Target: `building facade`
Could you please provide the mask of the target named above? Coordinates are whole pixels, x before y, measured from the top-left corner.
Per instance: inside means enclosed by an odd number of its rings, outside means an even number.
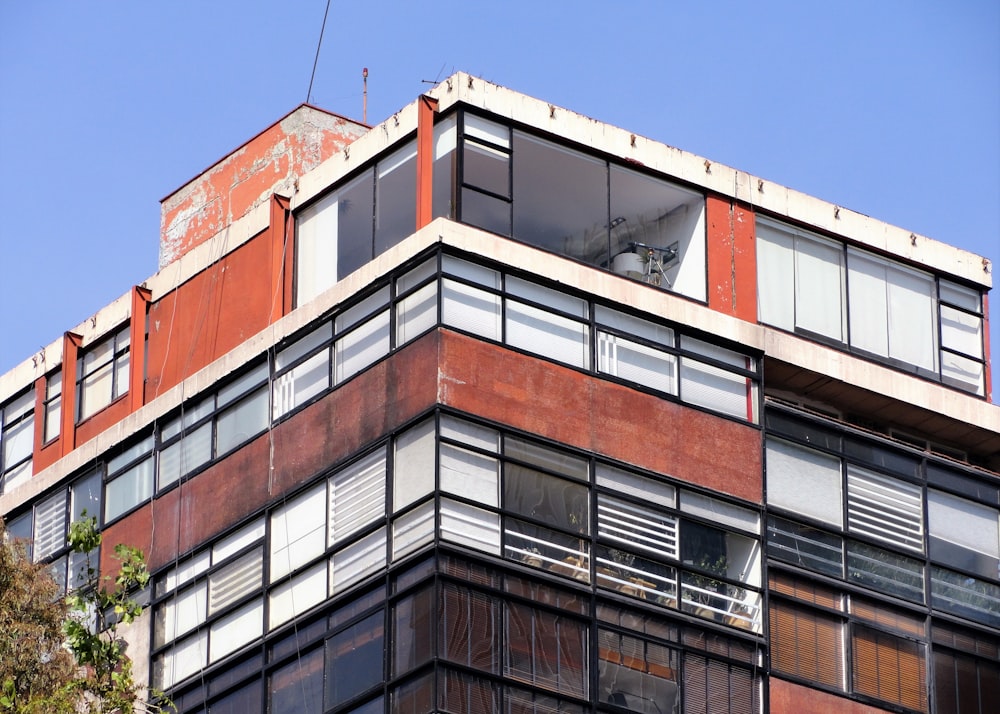
[[[138,676],[169,695],[182,712],[533,712],[751,713],[990,712],[1000,708],[1000,412],[991,402],[988,315],[989,265],[974,255],[459,73],[372,129],[303,105],[163,201],[160,271],[0,379],[0,508],[9,532],[71,589],[80,563],[66,551],[69,523],[96,513],[106,542],[138,545],[154,573],[145,615],[126,632]],[[97,556],[104,572],[114,568],[108,546]]]

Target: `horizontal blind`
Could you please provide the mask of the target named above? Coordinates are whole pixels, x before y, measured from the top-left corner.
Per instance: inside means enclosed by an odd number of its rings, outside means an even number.
[[[855,533],[863,534],[886,543],[923,552],[923,511],[920,487],[855,467],[850,467],[848,471],[848,529]]]

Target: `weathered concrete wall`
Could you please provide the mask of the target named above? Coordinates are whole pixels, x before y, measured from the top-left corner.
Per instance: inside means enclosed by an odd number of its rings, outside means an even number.
[[[368,130],[365,126],[307,105],[302,105],[161,201],[161,231],[159,264],[162,268],[213,236],[263,202],[273,193],[292,195],[298,177],[314,168]]]

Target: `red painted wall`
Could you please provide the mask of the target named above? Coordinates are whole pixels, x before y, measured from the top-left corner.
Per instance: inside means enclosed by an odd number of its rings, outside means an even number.
[[[150,305],[145,399],[146,403],[254,335],[268,325],[274,301],[280,306],[283,298],[270,283],[276,258],[269,234],[265,231],[238,248],[170,293]]]
[[[440,381],[441,403],[569,444],[751,501],[762,502],[762,456],[761,433],[758,429],[650,395],[551,363],[517,354],[511,350],[446,331],[442,335],[441,376]]]
[[[708,304],[713,309],[755,323],[757,319],[756,290],[756,268],[754,235],[754,214],[751,210],[729,200],[709,195],[706,200],[707,234]]]

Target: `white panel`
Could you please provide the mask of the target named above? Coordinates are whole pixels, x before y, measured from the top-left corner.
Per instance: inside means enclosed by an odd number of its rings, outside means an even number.
[[[442,261],[444,272],[484,286],[496,289],[500,289],[500,273],[495,270],[448,255],[444,255]]]
[[[327,562],[320,563],[297,575],[290,581],[272,589],[269,595],[268,629],[272,629],[303,613],[327,598]]]
[[[0,457],[0,464],[5,469],[22,460],[32,455],[33,449],[34,427],[34,420],[31,416],[6,429],[2,434],[2,457]]]
[[[939,293],[941,301],[977,313],[981,313],[981,304],[979,291],[971,288],[967,288],[941,279],[939,281]]]
[[[437,321],[437,283],[431,283],[400,301],[397,307],[397,345],[401,345],[434,326]]]
[[[891,544],[923,552],[923,517],[921,487],[852,466],[848,466],[848,530]]]
[[[968,314],[942,304],[940,308],[941,322],[941,346],[956,350],[968,355],[981,359],[983,350],[982,333],[983,322],[981,317]]]
[[[942,368],[942,378],[945,383],[952,384],[982,396],[984,392],[984,368],[983,363],[974,361],[951,353],[941,352]]]
[[[325,484],[320,484],[275,511],[271,517],[271,545],[270,576],[272,581],[307,563],[324,552],[326,543],[326,493]]]
[[[433,419],[428,419],[398,436],[395,441],[394,469],[393,510],[397,511],[431,493],[434,487],[435,473],[435,427]]]
[[[299,213],[296,220],[296,304],[301,306],[336,283],[337,272],[337,250],[339,205],[337,193],[331,193]]]
[[[331,559],[331,593],[335,594],[343,590],[350,585],[386,567],[386,529],[383,528],[357,542],[335,553]]]
[[[330,349],[325,349],[274,380],[272,387],[272,418],[276,419],[330,387]]]
[[[648,502],[672,508],[676,503],[676,489],[671,485],[633,474],[626,471],[602,464],[598,464],[596,468],[597,485],[616,490],[621,493],[631,495]]]
[[[727,525],[743,530],[760,534],[760,517],[758,513],[711,497],[686,490],[682,490],[681,497],[681,510],[690,513],[700,516],[718,525]]]
[[[585,324],[527,305],[508,300],[506,314],[506,342],[511,345],[564,363],[583,368],[589,367],[589,328]]]
[[[677,519],[653,508],[628,502],[603,494],[598,495],[598,534],[600,538],[628,548],[641,550],[662,557],[678,559]]]
[[[336,342],[336,382],[340,383],[372,364],[389,352],[390,344],[390,328],[389,311],[385,310]]]
[[[885,269],[882,263],[871,260],[862,254],[851,250],[848,263],[849,271],[848,281],[850,326],[850,340],[852,345],[873,354],[884,356],[888,356],[888,330],[887,321],[888,309],[885,282]]]
[[[244,645],[260,637],[263,633],[263,600],[257,600],[251,602],[212,624],[210,632],[210,661],[214,662]]]
[[[671,394],[677,394],[677,360],[675,356],[604,332],[598,332],[598,371]]]
[[[67,519],[67,491],[64,489],[37,504],[34,511],[34,532],[33,555],[35,561],[37,562],[52,554],[66,545]]]
[[[160,690],[165,690],[205,667],[207,655],[207,632],[202,632],[192,637],[167,651],[159,661],[158,673],[156,677],[156,685]]]
[[[766,448],[766,476],[767,501],[769,505],[784,508],[795,513],[822,521],[840,528],[843,524],[842,496],[842,478],[840,460],[817,451],[768,438]]]
[[[489,506],[499,507],[499,465],[497,459],[468,451],[446,444],[441,444],[440,484],[441,490],[470,499]]]
[[[796,327],[843,341],[842,249],[838,246],[799,236],[796,240],[796,292],[795,296],[796,316]]]
[[[573,316],[584,319],[588,318],[588,311],[587,304],[583,299],[571,296],[563,292],[539,285],[519,278],[508,276],[506,283],[506,290],[509,295],[520,297],[525,299]]]
[[[510,131],[507,126],[499,124],[486,120],[474,115],[467,113],[463,116],[464,122],[464,133],[468,136],[478,138],[509,149],[510,144],[509,135]]]
[[[494,453],[499,453],[499,433],[494,429],[473,423],[444,413],[441,417],[440,426],[441,436],[455,440]]]
[[[328,545],[332,546],[357,530],[385,516],[386,480],[386,458],[384,449],[380,449],[366,456],[335,474],[330,480],[329,503],[330,531]]]
[[[188,561],[177,566],[168,572],[167,576],[157,585],[157,595],[165,594],[188,582],[198,575],[206,571],[210,565],[209,551],[205,550],[195,555]]]
[[[500,519],[499,515],[473,506],[442,498],[441,503],[441,539],[499,556],[501,552]]]
[[[758,280],[758,313],[761,321],[789,331],[794,330],[794,239],[791,235],[765,223],[758,218],[756,225]]]
[[[262,585],[263,561],[261,548],[257,548],[244,556],[214,572],[209,577],[209,615],[213,614],[233,603],[261,589]]]
[[[685,402],[705,407],[726,414],[745,419],[750,418],[750,404],[748,397],[749,386],[747,378],[727,372],[717,367],[702,363],[684,356],[681,360],[680,376],[681,380],[680,397]]]
[[[928,514],[930,535],[1000,559],[1000,514],[996,509],[945,493],[933,490],[928,490]]]
[[[158,609],[158,616],[162,621],[162,640],[159,644],[165,644],[194,629],[205,622],[207,616],[206,612],[207,598],[206,584],[202,582],[165,601]]]
[[[497,341],[501,339],[501,316],[499,296],[473,287],[455,282],[446,278],[443,283],[442,323],[447,325]]]
[[[418,549],[422,546],[432,541],[434,536],[434,501],[430,500],[402,516],[395,519],[393,525],[392,558],[396,560]]]
[[[936,355],[937,351],[935,302],[933,294],[935,285],[931,276],[893,266],[887,271],[888,285],[888,310],[889,354],[892,358],[933,371],[937,369]]]
[[[264,536],[265,530],[264,518],[262,516],[246,526],[218,541],[212,546],[212,558],[214,563],[218,563]]]

